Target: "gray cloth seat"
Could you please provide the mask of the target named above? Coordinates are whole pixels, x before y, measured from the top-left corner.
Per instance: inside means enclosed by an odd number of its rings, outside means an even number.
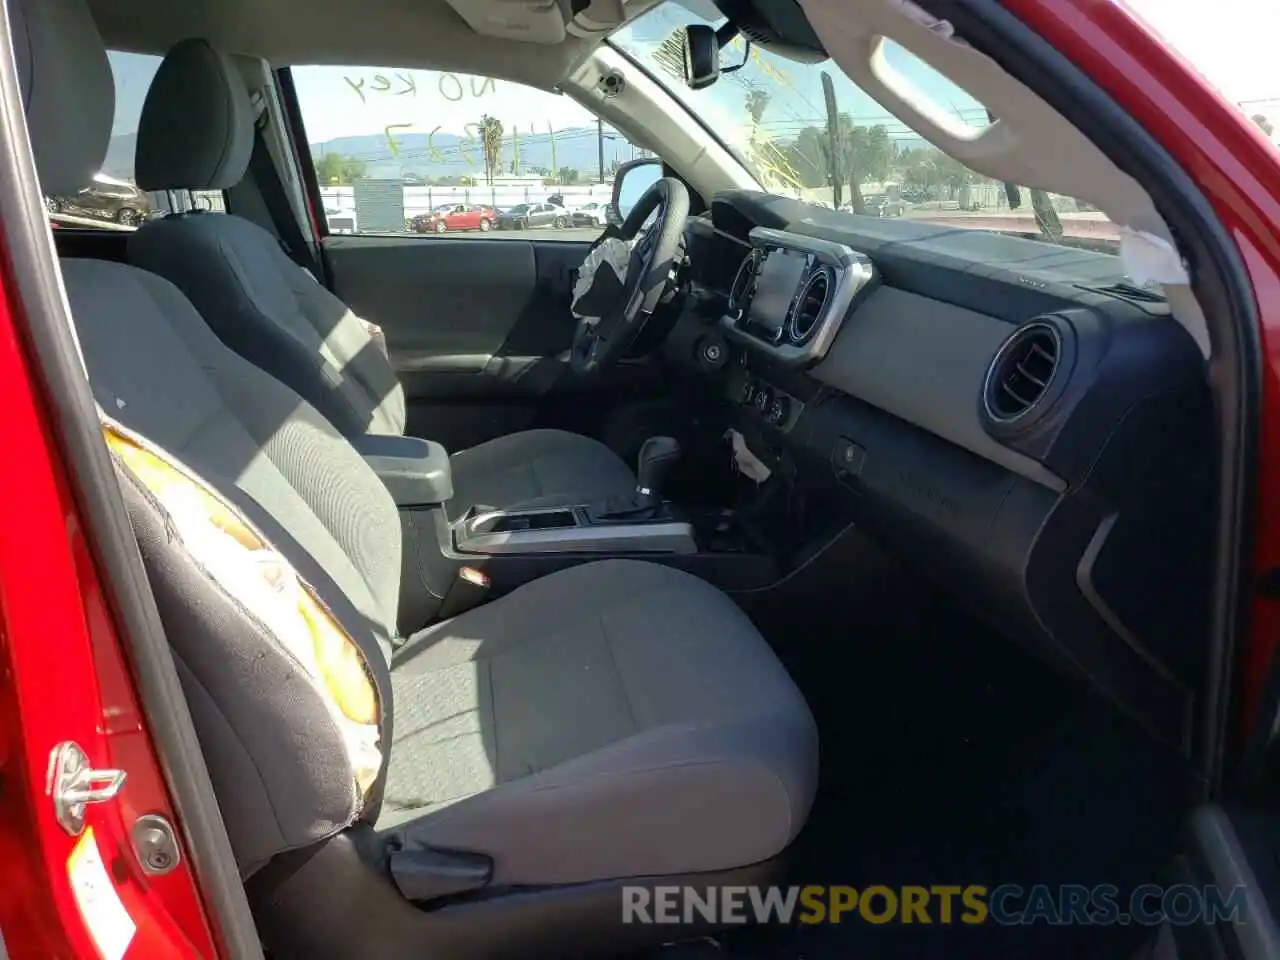
[[[405,395],[386,354],[372,339],[363,320],[286,254],[275,237],[257,224],[238,216],[196,212],[149,221],[130,238],[130,261],[177,284],[225,344],[308,400],[344,435],[402,434],[405,427]],[[145,190],[225,189],[238,184],[246,173],[254,142],[254,113],[243,81],[231,60],[201,40],[186,40],[171,49],[152,81],[140,116],[135,167],[137,184]],[[592,503],[633,492],[636,481],[630,469],[610,450],[588,437],[561,431],[530,431],[488,441],[454,475],[454,516],[476,503],[499,508],[550,496],[558,503]],[[517,469],[520,462],[537,460],[537,469]],[[496,476],[478,469],[483,462]]]
[[[493,884],[569,884],[611,877],[666,875],[709,871],[766,860],[785,848],[805,820],[815,787],[816,734],[806,704],[766,643],[734,602],[702,580],[667,567],[634,561],[610,560],[579,566],[537,580],[494,603],[417,634],[393,655],[391,681],[397,704],[397,729],[378,828],[404,829],[412,838],[443,849],[500,849]]]
[[[817,732],[803,698],[750,621],[726,596],[690,574],[649,563],[614,560],[586,564],[534,581],[493,603],[419,632],[397,647],[395,629],[401,548],[396,510],[375,475],[315,410],[217,341],[178,291],[161,278],[123,265],[80,259],[63,261],[64,279],[95,395],[115,419],[177,456],[230,500],[289,558],[363,649],[383,704],[388,759],[380,805],[355,803],[333,745],[317,743],[322,713],[297,701],[297,689],[261,681],[259,655],[269,642],[193,563],[145,494],[130,490],[131,513],[241,868],[249,875],[276,855],[362,821],[447,849],[467,849],[494,857],[494,883],[557,884],[660,874],[696,873],[752,864],[780,853],[803,825],[816,788]]]
[[[524,431],[486,442],[452,455],[450,461],[454,487],[466,491],[466,496],[449,502],[449,511],[459,517],[466,506],[476,504],[508,508],[564,505],[584,502],[601,503],[604,497],[615,495],[631,496],[637,484],[630,469],[605,445],[593,439],[564,431],[540,429]],[[591,478],[593,497],[586,501],[579,500],[573,492],[583,489],[584,478]]]
[[[289,560],[356,644],[378,695],[384,762],[371,793],[362,796],[328,708],[272,634],[198,563],[157,502],[122,466],[122,489],[240,870],[247,878],[293,850],[329,849],[361,831],[485,854],[494,861],[493,884],[549,885],[732,869],[778,855],[803,825],[816,787],[818,736],[804,700],[761,636],[727,597],[691,575],[634,560],[588,563],[539,580],[485,606],[398,642],[395,626],[401,555],[398,514],[385,488],[348,442],[310,403],[221,343],[177,286],[132,266],[77,258],[62,261],[63,278],[94,395],[111,417],[178,458],[228,500]],[[22,0],[10,7],[30,129],[45,192],[72,192],[88,181],[104,156],[112,122],[111,73],[84,0]],[[342,902],[380,903],[367,889],[391,890],[383,867],[348,875]],[[358,930],[364,916],[333,917],[304,905],[298,929]],[[492,930],[480,929],[474,952],[492,956]]]

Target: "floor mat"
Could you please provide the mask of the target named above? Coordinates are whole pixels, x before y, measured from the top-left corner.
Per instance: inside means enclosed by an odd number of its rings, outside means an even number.
[[[785,615],[758,614],[759,621],[809,699],[823,739],[820,790],[810,821],[795,844],[790,883],[856,886],[952,884],[1115,884],[1123,890],[1156,877],[1168,860],[1190,787],[1180,760],[1104,701],[944,601],[908,584],[877,588],[876,602],[830,610],[830,603],[788,603]],[[721,955],[752,960],[845,960],[850,957],[1053,958],[1132,956],[1144,931],[1109,927],[871,925],[857,918],[837,925],[742,929],[721,937]]]

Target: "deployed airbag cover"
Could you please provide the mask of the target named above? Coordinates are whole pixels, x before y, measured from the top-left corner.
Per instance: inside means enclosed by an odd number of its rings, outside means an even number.
[[[613,236],[603,240],[589,252],[582,265],[573,292],[572,311],[576,317],[591,325],[597,323],[601,317],[615,311],[621,306],[631,255],[631,244],[627,241]]]

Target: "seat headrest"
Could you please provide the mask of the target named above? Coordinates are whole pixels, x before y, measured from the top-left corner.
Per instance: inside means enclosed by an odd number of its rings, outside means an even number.
[[[225,189],[238,183],[246,172],[253,146],[254,113],[245,84],[231,59],[199,38],[180,41],[168,52],[153,79],[141,111],[136,150],[135,173],[138,186],[145,190],[194,189]]]
[[[46,195],[70,195],[90,185],[105,159],[111,136],[115,102],[114,82],[105,47],[85,0],[11,0],[9,7],[10,26],[28,130],[42,189]]]

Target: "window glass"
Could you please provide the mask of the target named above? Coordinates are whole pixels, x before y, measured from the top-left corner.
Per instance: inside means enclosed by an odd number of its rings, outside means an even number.
[[[503,80],[443,72],[371,67],[304,66],[292,71],[330,232],[403,233],[455,237],[511,237],[524,230],[538,229],[542,239],[592,240],[604,227],[603,216],[581,207],[586,203],[609,204],[614,173],[621,163],[646,154],[570,98]]]
[[[643,66],[727,145],[770,191],[852,214],[925,219],[960,228],[1014,233],[1062,244],[1118,252],[1119,229],[1089,203],[1053,192],[1000,182],[980,174],[928,142],[847,77],[834,62],[804,63],[784,58],[757,47],[747,48],[739,36],[722,55],[723,64],[746,62],[709,87],[692,91],[683,81],[683,27],[703,20],[681,4],[663,2],[613,35],[610,42]],[[955,136],[969,136],[993,121],[982,103],[900,45],[886,40],[881,46],[880,77]]]
[[[116,105],[109,147],[101,169],[88,187],[73,194],[46,196],[45,202],[53,222],[60,227],[132,230],[148,218],[197,205],[206,210],[225,210],[221,191],[142,192],[135,184],[134,171],[138,123],[146,94],[162,60],[159,56],[111,51],[109,56],[116,92]]]

